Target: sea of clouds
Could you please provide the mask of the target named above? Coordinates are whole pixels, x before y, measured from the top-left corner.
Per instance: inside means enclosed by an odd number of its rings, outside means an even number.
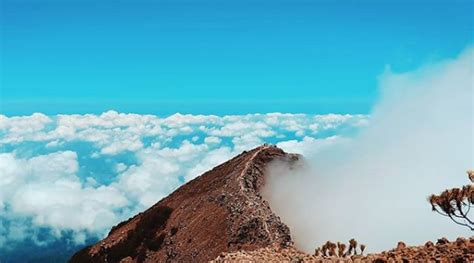
[[[331,141],[342,136],[351,136],[368,123],[370,119],[365,115],[317,115],[272,113],[228,116],[190,115],[176,114],[163,118],[153,115],[124,114],[112,111],[101,114],[47,116],[38,112],[29,116],[0,117],[0,246],[4,249],[15,249],[16,244],[29,241],[39,246],[47,246],[56,240],[66,239],[74,244],[84,244],[90,238],[102,238],[112,226],[149,207],[181,185],[217,165],[242,152],[264,143],[272,143],[292,151],[297,150],[300,144],[307,146],[324,140]]]

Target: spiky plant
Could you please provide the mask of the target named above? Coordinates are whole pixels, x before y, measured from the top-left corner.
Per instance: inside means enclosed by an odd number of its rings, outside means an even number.
[[[327,243],[323,245],[322,246],[321,248],[322,254],[325,258],[326,256],[327,258],[327,252],[328,250]]]
[[[315,249],[315,251],[314,255],[317,257],[321,255],[321,247],[320,249],[319,247]]]
[[[329,256],[336,256],[336,247],[337,247],[335,243],[329,242],[328,246],[329,250]]]
[[[363,255],[364,251],[366,247],[366,245],[362,244],[360,244],[361,255]]]
[[[337,242],[338,252],[338,256],[341,257],[345,257],[345,255],[346,245],[343,243]]]
[[[444,216],[448,217],[454,222],[459,225],[467,227],[472,231],[474,231],[474,220],[470,219],[468,216],[471,207],[474,203],[474,184],[469,184],[471,185],[466,185],[461,188],[454,188],[445,190],[441,194],[437,195],[433,195],[429,196],[428,200],[432,207],[432,211],[436,212]],[[471,171],[467,171],[468,176],[472,183],[474,180],[474,171],[470,170]]]
[[[349,255],[353,253],[351,252],[354,251],[354,255],[357,255],[357,241],[353,238],[349,240]]]

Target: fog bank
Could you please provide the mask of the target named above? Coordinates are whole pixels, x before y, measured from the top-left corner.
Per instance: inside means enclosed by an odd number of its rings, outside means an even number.
[[[286,151],[303,153],[305,158],[298,168],[290,171],[285,165],[274,163],[269,169],[269,177],[263,193],[273,209],[290,228],[293,239],[299,248],[311,253],[326,240],[346,241],[353,237],[367,245],[370,252],[394,247],[399,240],[415,245],[444,236],[451,238],[472,235],[471,231],[453,223],[449,219],[433,213],[426,199],[429,194],[439,192],[447,188],[460,186],[468,183],[465,171],[474,167],[474,120],[473,116],[474,48],[469,48],[455,59],[425,66],[413,72],[394,74],[388,68],[380,77],[380,100],[373,109],[369,125],[352,138],[334,138],[280,145]]]

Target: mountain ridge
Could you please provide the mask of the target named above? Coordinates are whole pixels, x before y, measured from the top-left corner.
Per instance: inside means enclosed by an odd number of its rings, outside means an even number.
[[[298,160],[299,155],[286,153],[275,146],[263,145],[249,151],[245,151],[226,162],[212,169],[182,186],[147,210],[113,227],[106,238],[93,245],[80,250],[71,258],[69,262],[141,262],[196,261],[200,262],[212,260],[222,253],[263,248],[273,245],[284,247],[293,245],[289,229],[271,210],[268,202],[263,199],[259,192],[264,183],[264,173],[266,165],[277,159],[292,162]]]

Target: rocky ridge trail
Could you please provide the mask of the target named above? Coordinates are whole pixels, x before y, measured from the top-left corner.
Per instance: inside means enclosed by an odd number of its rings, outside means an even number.
[[[264,183],[265,165],[276,159],[292,162],[298,160],[298,155],[288,154],[274,146],[264,145],[245,152],[216,167],[182,186],[147,210],[112,228],[108,236],[94,245],[85,248],[76,253],[69,261],[74,263],[79,262],[204,262],[214,259],[222,253],[243,250],[253,250],[274,245],[281,247],[287,247],[292,245],[289,228],[271,210],[267,201],[263,199],[259,192]]]

